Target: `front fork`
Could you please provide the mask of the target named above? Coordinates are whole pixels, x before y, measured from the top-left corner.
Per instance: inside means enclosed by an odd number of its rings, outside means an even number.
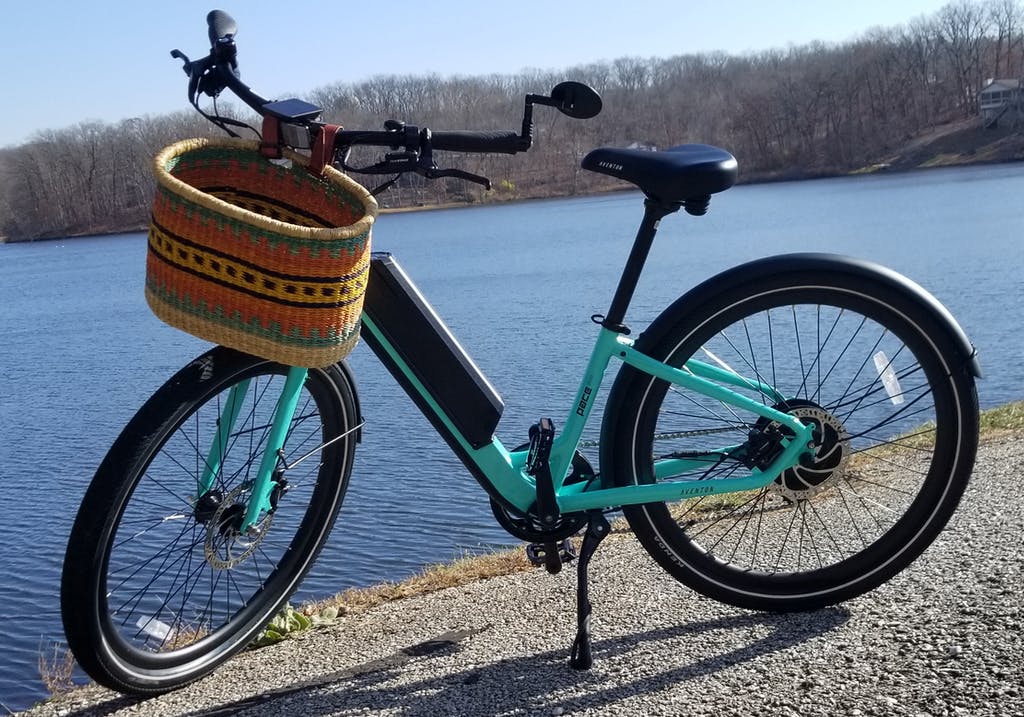
[[[245,532],[260,520],[262,516],[272,510],[271,495],[275,486],[274,474],[283,458],[282,451],[309,369],[298,367],[290,367],[281,393],[277,402],[257,474],[253,481],[245,515],[239,531]],[[198,498],[210,490],[221,471],[223,457],[227,451],[234,426],[242,410],[250,385],[250,380],[244,380],[231,387],[217,426],[217,431],[209,450],[203,473],[200,479]]]

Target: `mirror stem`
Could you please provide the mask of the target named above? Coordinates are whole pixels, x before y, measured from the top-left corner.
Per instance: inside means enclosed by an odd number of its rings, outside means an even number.
[[[520,151],[524,151],[528,149],[532,146],[532,140],[533,124],[532,120],[533,106],[535,95],[527,95],[525,105],[523,121],[520,138],[521,147]]]

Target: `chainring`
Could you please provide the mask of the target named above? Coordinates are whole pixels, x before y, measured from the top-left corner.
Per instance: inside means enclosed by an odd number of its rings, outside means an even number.
[[[497,521],[508,533],[522,540],[533,543],[542,543],[557,542],[577,533],[587,525],[587,516],[581,513],[560,515],[558,520],[554,526],[545,529],[533,516],[514,516],[492,498],[490,502],[492,512]],[[587,481],[594,479],[595,473],[589,461],[578,450],[573,457],[570,473],[565,480],[565,485]],[[525,450],[530,444],[526,444],[515,449],[517,451]]]

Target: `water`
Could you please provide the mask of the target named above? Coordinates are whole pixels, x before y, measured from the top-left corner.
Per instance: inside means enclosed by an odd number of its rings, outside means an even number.
[[[0,660],[0,702],[15,710],[44,696],[36,668],[39,649],[62,639],[57,597],[61,560],[74,510],[102,454],[140,403],[174,371],[207,345],[156,321],[143,301],[144,235],[124,236],[0,246],[0,358],[4,379],[0,395],[0,465],[7,494],[0,504],[0,544],[6,546],[0,600],[7,620]],[[979,348],[985,379],[978,387],[984,407],[1024,398],[1021,316],[1024,311],[1024,204],[1024,164],[740,187],[714,200],[706,218],[666,218],[628,319],[638,329],[692,284],[741,261],[788,251],[830,251],[874,259],[916,279],[949,308]],[[384,216],[375,229],[376,248],[393,251],[507,402],[498,437],[510,445],[524,442],[528,425],[543,414],[560,422],[566,414],[594,332],[589,316],[605,311],[641,212],[638,194],[614,196]],[[303,586],[301,599],[410,574],[423,565],[510,541],[490,517],[486,497],[364,346],[352,356],[367,424],[346,503],[330,543]],[[416,501],[402,500],[401,492],[416,492]]]

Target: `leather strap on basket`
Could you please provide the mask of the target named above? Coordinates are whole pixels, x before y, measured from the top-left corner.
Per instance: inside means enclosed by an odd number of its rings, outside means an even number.
[[[263,120],[262,129],[262,138],[260,148],[260,153],[265,157],[269,159],[278,159],[282,157],[282,147],[280,121],[277,117],[265,116]]]
[[[341,125],[327,124],[322,127],[315,141],[310,159],[310,171],[315,174],[322,175],[326,166],[333,164],[335,139],[337,133],[343,129]]]

